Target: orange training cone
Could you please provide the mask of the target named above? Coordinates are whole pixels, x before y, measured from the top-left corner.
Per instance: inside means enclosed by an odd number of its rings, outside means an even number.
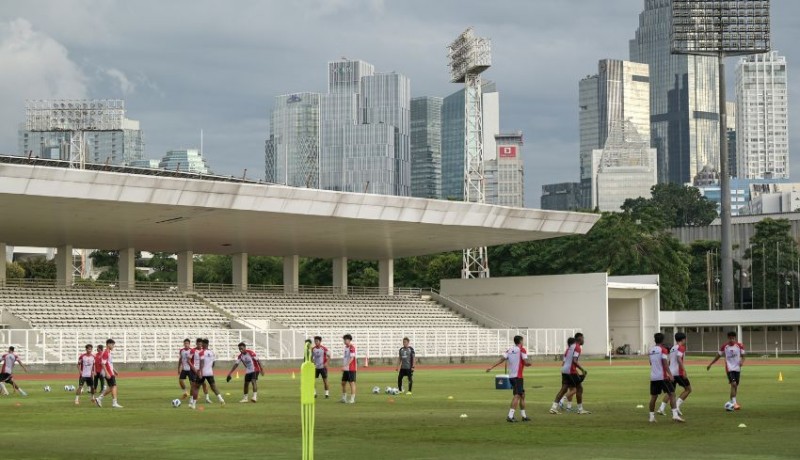
[[[364,362],[364,367],[369,367],[368,354],[366,357],[365,355]]]

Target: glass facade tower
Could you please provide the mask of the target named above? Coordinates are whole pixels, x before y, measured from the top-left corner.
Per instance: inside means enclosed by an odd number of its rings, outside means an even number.
[[[319,188],[319,168],[320,94],[307,92],[278,96],[275,99],[271,116],[270,136],[266,143],[265,156],[265,177],[267,182],[299,187]]]
[[[198,149],[180,149],[178,150],[171,150],[167,152],[158,165],[159,169],[204,174],[212,174],[205,158],[203,157]]]
[[[785,57],[780,55],[775,50],[769,53],[746,56],[740,59],[736,68],[736,146],[738,177],[744,179],[762,179],[766,178],[783,179],[789,178],[788,96],[787,66]]]
[[[719,165],[719,123],[717,61],[716,57],[671,54],[672,0],[644,0],[644,10],[639,17],[639,26],[630,44],[630,60],[648,64],[650,72],[650,134],[651,146],[657,149],[658,182],[689,183],[706,164]]]
[[[439,97],[418,97],[411,99],[410,122],[411,162],[411,196],[425,198],[441,198],[441,131],[442,109],[443,99]]]

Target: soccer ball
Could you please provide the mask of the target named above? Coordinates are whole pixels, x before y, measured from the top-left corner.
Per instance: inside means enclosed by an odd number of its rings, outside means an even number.
[[[729,401],[724,404],[724,409],[727,411],[734,411],[735,408],[733,403]]]
[[[388,394],[392,394],[392,387],[388,387],[388,385],[385,389],[385,393]]]
[[[172,406],[176,408],[181,406],[181,400],[179,399],[173,399],[171,403],[172,403]]]
[[[75,387],[72,385],[65,385],[64,387],[64,391],[71,392],[71,391],[75,391]]]
[[[44,386],[43,390],[46,392],[51,392],[51,388],[48,384],[48,386]]]
[[[375,394],[379,394],[381,390],[380,387],[376,386],[374,386],[372,390],[372,393]]]
[[[400,394],[398,388],[390,388],[389,390],[389,394],[394,395]]]

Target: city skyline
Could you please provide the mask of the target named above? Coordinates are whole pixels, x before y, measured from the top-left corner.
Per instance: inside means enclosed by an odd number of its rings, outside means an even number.
[[[341,56],[359,57],[382,69],[406,74],[412,81],[412,96],[445,96],[455,90],[447,76],[445,47],[452,37],[469,25],[493,40],[494,65],[484,76],[501,87],[502,129],[525,131],[526,202],[533,207],[538,201],[542,183],[575,180],[579,153],[577,98],[573,83],[595,69],[598,58],[628,59],[628,42],[635,30],[644,4],[643,0],[575,1],[565,5],[510,1],[501,9],[479,3],[468,9],[456,1],[386,3],[379,1],[314,1],[304,5],[278,2],[191,7],[181,1],[168,4],[84,1],[78,6],[49,1],[38,5],[8,4],[0,14],[0,62],[14,71],[0,76],[0,96],[6,102],[0,110],[0,153],[16,152],[16,133],[26,99],[71,98],[126,98],[128,109],[147,135],[146,157],[155,158],[177,145],[197,145],[203,128],[209,161],[219,173],[240,175],[243,170],[263,172],[264,140],[268,135],[269,108],[274,96],[299,90],[324,92],[324,64]],[[792,49],[800,5],[793,2],[773,2],[773,47],[786,56],[789,69],[790,112],[795,102],[794,68],[800,60],[800,50]],[[789,117],[790,149],[794,163],[800,150],[794,147],[800,140],[797,117]],[[728,95],[732,95],[733,59],[728,62]]]

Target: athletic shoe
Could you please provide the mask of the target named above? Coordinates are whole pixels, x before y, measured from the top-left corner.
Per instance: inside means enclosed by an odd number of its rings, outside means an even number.
[[[226,404],[224,400],[221,400],[219,401],[221,405],[225,405]]]
[[[529,422],[532,420],[528,417],[524,417],[520,420],[523,422]]]
[[[507,417],[506,421],[510,423],[516,423],[517,421],[513,418]]]
[[[98,398],[96,398],[94,402],[98,407],[102,407],[102,397]]]
[[[238,402],[243,403],[248,403],[249,401],[248,397],[246,396],[241,400]]]
[[[314,398],[316,399],[317,398],[317,394],[314,394]]]
[[[673,421],[681,423],[685,423],[685,420],[679,416],[673,416],[672,419]]]
[[[194,410],[196,409],[196,405],[195,404],[197,403],[191,403],[191,402],[187,405],[188,407],[189,408]]]
[[[582,409],[578,409],[577,414],[580,415],[586,415],[591,414],[591,412],[587,410]]]
[[[211,404],[212,402],[212,401],[208,395],[207,395],[205,399],[206,401],[206,403]]]
[[[406,392],[406,395],[410,395],[409,396],[413,394],[411,393],[413,392],[410,391]]]
[[[112,403],[112,408],[123,408],[123,406],[122,406],[117,403]]]
[[[346,397],[342,397],[339,401],[341,403],[345,403],[346,405],[347,401]]]
[[[682,417],[683,415],[681,410],[679,409],[677,409],[677,411],[678,415]]]
[[[659,415],[665,416],[667,415],[665,411],[658,410],[660,411],[655,412]]]
[[[81,404],[80,403],[80,402],[79,400],[75,400],[74,404],[77,405]]]
[[[330,397],[330,395],[325,395],[325,399],[329,399]]]
[[[657,420],[655,418],[651,418],[650,420],[649,418],[649,423],[657,423]]]
[[[250,401],[253,403],[257,403],[257,398],[254,397],[253,399],[252,397]]]
[[[734,410],[740,410],[741,408],[741,407],[738,403],[734,403]]]
[[[557,409],[551,408],[549,411],[550,414],[557,415],[562,414]]]

